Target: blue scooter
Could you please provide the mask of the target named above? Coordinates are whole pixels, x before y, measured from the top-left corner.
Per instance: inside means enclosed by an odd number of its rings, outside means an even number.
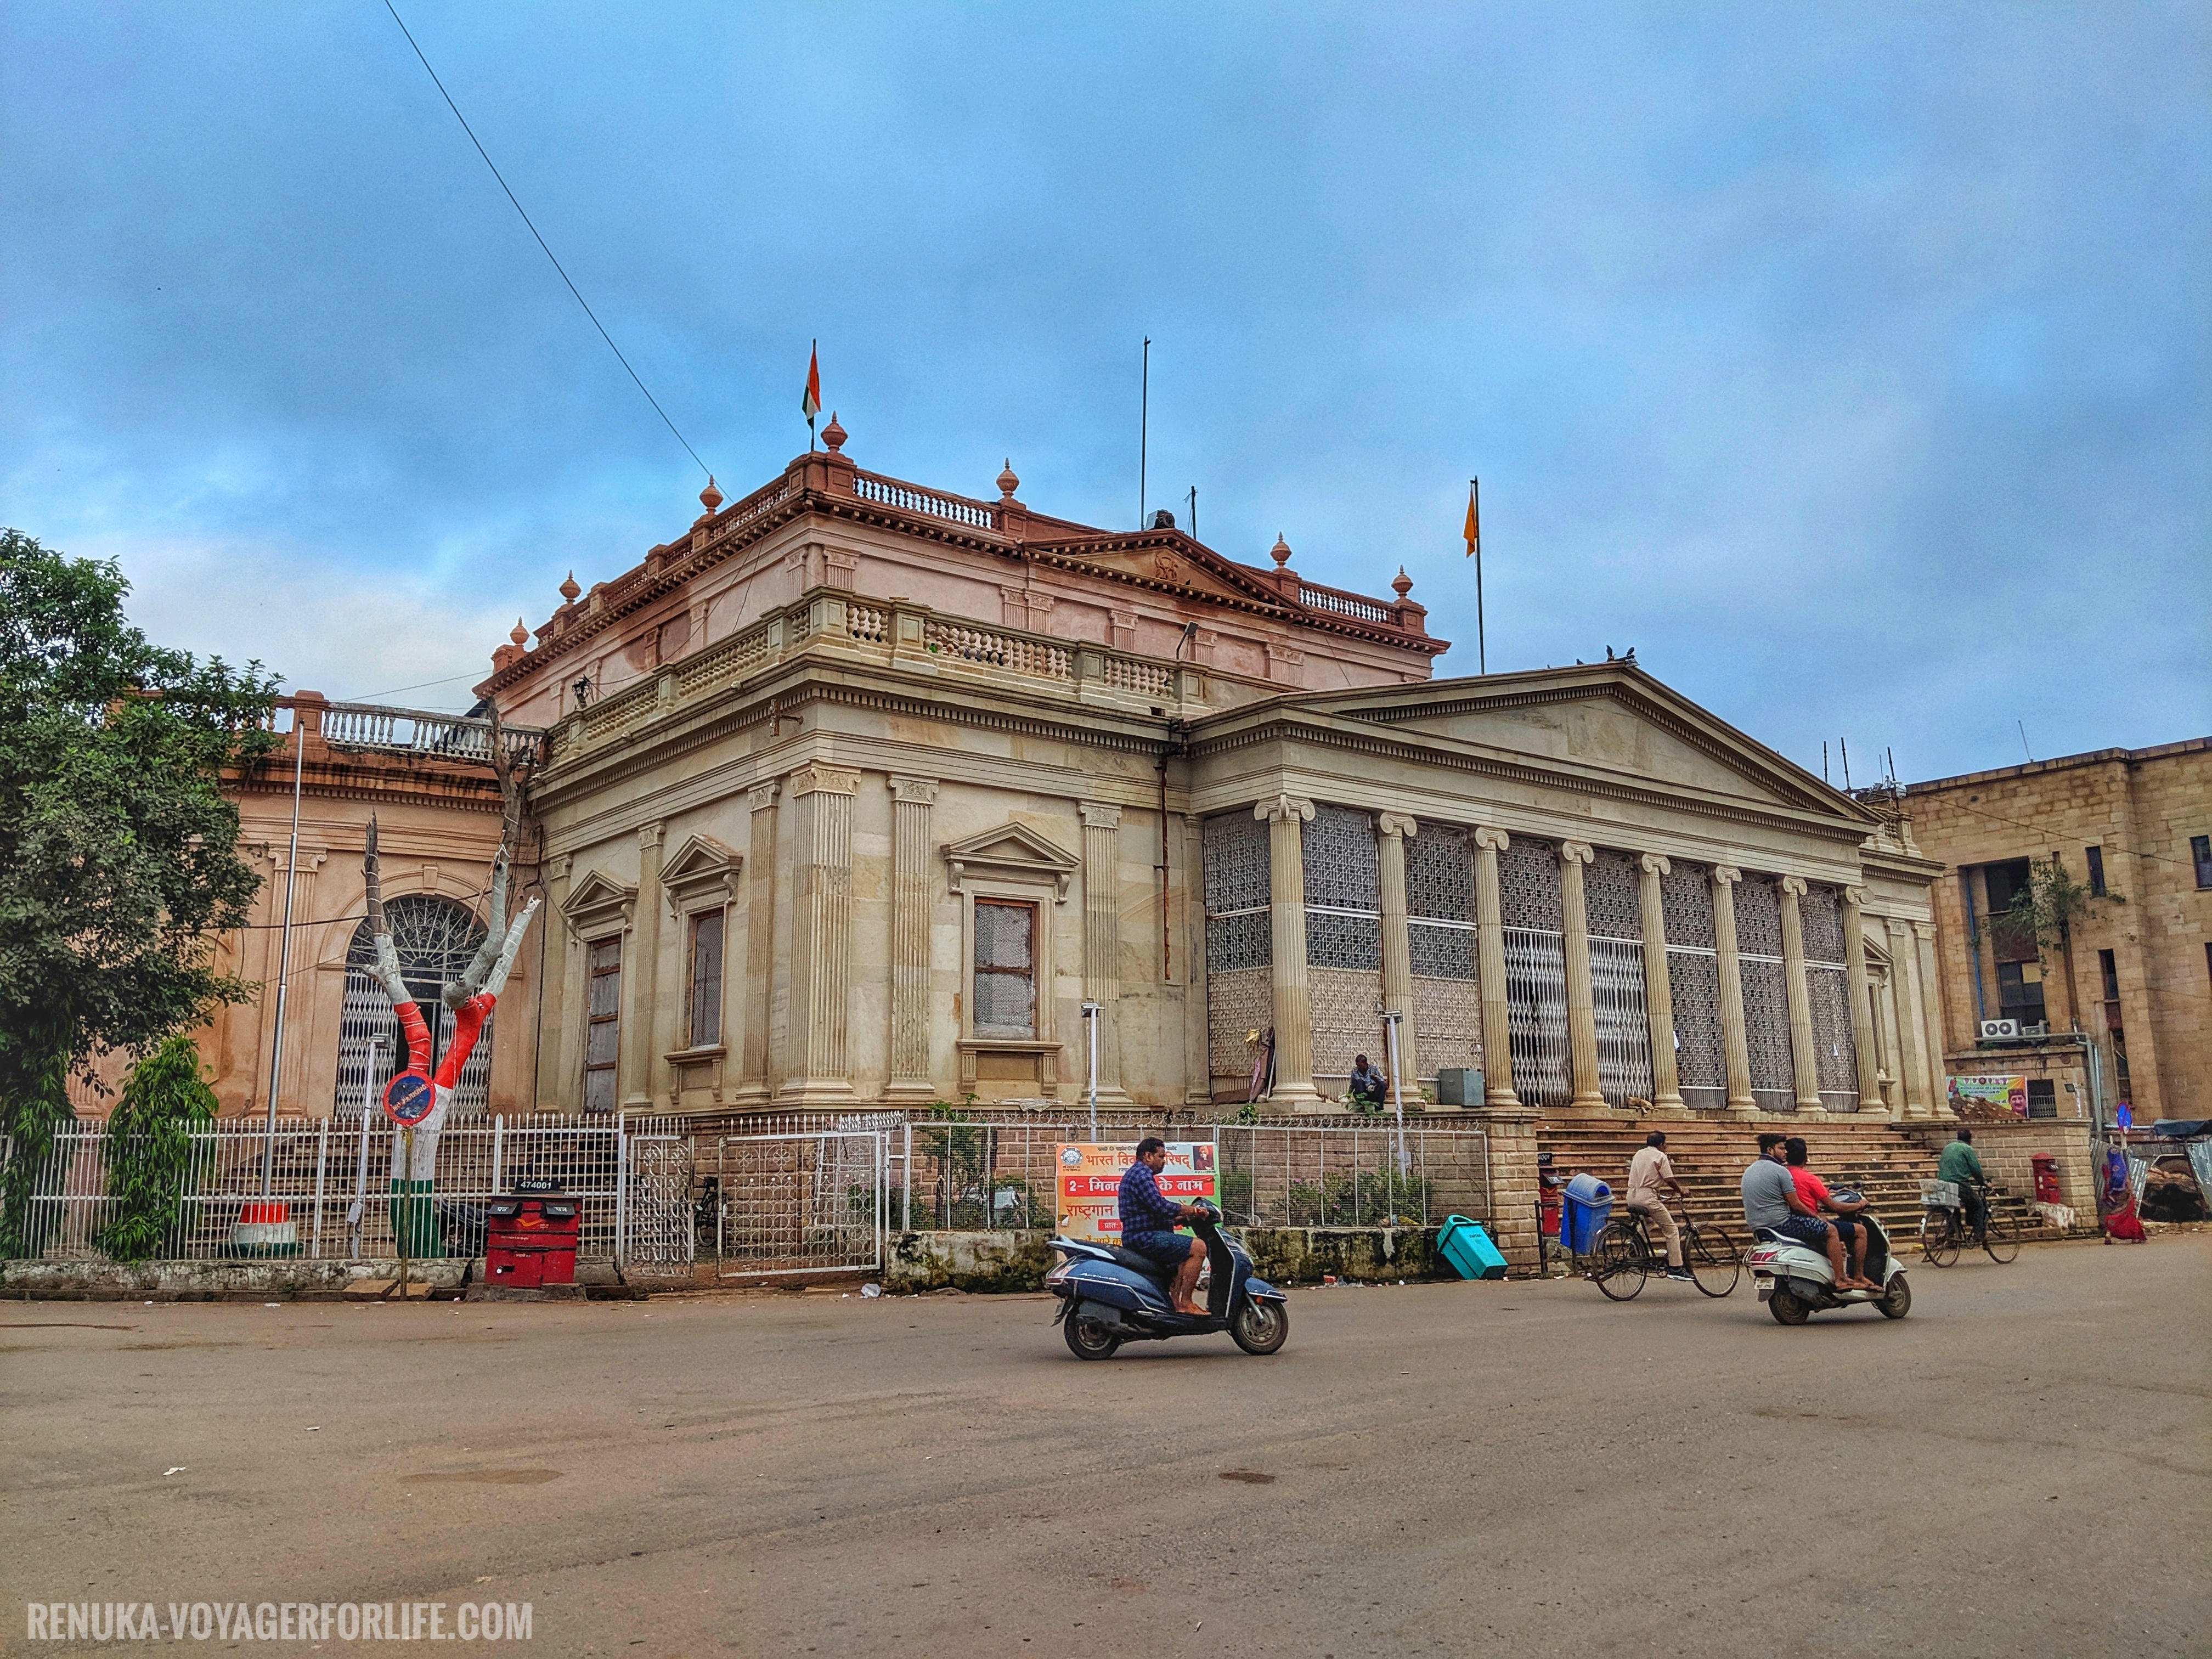
[[[1270,1355],[1283,1346],[1290,1331],[1285,1293],[1253,1276],[1249,1255],[1220,1226],[1221,1212],[1202,1200],[1190,1225],[1206,1246],[1210,1272],[1206,1314],[1192,1316],[1175,1311],[1169,1294],[1174,1270],[1123,1248],[1056,1237],[1049,1243],[1064,1258],[1046,1277],[1046,1288],[1061,1302],[1054,1322],[1061,1325],[1068,1349],[1081,1360],[1109,1358],[1126,1340],[1157,1340],[1226,1332],[1247,1354]]]

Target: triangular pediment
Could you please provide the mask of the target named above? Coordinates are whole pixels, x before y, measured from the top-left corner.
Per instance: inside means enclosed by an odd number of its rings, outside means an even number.
[[[1072,568],[1114,575],[1201,597],[1280,606],[1283,596],[1257,574],[1224,557],[1178,530],[1162,530],[1030,544],[1031,556]]]
[[[1630,664],[1611,663],[1429,683],[1375,692],[1350,692],[1295,700],[1302,707],[1443,742],[1607,773],[1641,782],[1758,804],[1873,821],[1866,808]]]
[[[1062,900],[1080,860],[1028,825],[1012,822],[940,847],[950,872],[951,890],[958,892],[968,876],[981,873],[1051,885]]]
[[[635,884],[622,883],[594,869],[578,880],[559,906],[562,914],[573,928],[581,928],[618,920],[626,926],[633,917],[637,890]]]
[[[735,849],[709,836],[696,833],[685,840],[662,869],[662,884],[672,889],[685,889],[698,885],[724,883],[732,879],[742,867],[742,856]]]

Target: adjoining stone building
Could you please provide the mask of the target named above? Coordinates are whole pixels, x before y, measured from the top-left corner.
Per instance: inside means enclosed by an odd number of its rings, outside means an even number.
[[[2129,1103],[2139,1127],[2160,1117],[2197,1118],[2212,1113],[2212,738],[2137,750],[2112,749],[1907,785],[1899,802],[1920,849],[1945,867],[1935,890],[1945,1065],[1950,1075],[2019,1075],[2030,1115],[2085,1116],[2094,1101]],[[2092,895],[2090,911],[2052,948],[1999,924],[2037,860],[2052,860]],[[1983,1037],[1984,1024],[2011,1021],[2023,1036]]]
[[[691,529],[586,594],[574,585],[528,650],[520,628],[479,690],[517,725],[552,727],[550,761],[532,782],[552,928],[540,993],[536,1101],[545,1109],[709,1109],[977,1099],[1073,1103],[1084,1086],[1084,1004],[1099,1004],[1101,1099],[1171,1108],[1245,1098],[1260,1033],[1273,1028],[1272,1109],[1313,1110],[1342,1091],[1355,1054],[1387,1057],[1383,1010],[1401,1011],[1408,1085],[1463,1066],[1482,1073],[1476,1113],[1500,1125],[1553,1113],[1944,1115],[1929,885],[1938,872],[1875,813],[1674,693],[1630,661],[1437,681],[1425,617],[1401,571],[1384,599],[1305,581],[1279,538],[1267,565],[1232,562],[1166,522],[1134,532],[1087,527],[1028,508],[1009,467],[994,500],[959,497],[858,469],[833,416],[829,445],[733,505],[709,486]]]

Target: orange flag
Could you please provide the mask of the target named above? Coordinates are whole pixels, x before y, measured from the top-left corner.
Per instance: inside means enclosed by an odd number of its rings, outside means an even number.
[[[1471,479],[1469,500],[1463,530],[1468,556],[1472,556],[1478,550],[1480,536],[1476,484]]]
[[[818,372],[818,356],[816,345],[811,345],[809,367],[802,404],[802,411],[811,426],[822,406]]]

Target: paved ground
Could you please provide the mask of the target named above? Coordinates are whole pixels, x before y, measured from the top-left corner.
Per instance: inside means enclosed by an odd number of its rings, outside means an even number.
[[[628,1304],[389,1308],[0,1304],[7,1407],[0,1418],[0,1639],[27,1652],[25,1600],[529,1600],[538,1650],[564,1654],[1085,1655],[2202,1655],[2212,1651],[2210,1235],[2130,1249],[2032,1246],[2014,1265],[1915,1269],[1915,1312],[1895,1325],[1867,1310],[1778,1328],[1744,1289],[1720,1304],[1660,1284],[1624,1308],[1573,1282],[1299,1291],[1291,1344],[1273,1359],[1246,1358],[1223,1340],[1139,1349],[1094,1366],[1066,1356],[1042,1298],[752,1297]]]

